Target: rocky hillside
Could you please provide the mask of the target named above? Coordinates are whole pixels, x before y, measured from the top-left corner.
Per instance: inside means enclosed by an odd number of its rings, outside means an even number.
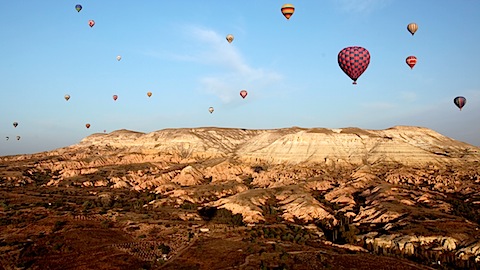
[[[155,206],[192,204],[202,207],[224,208],[242,215],[245,223],[291,222],[317,225],[324,233],[327,240],[334,242],[340,240],[374,249],[393,250],[414,254],[415,250],[422,249],[443,253],[452,252],[455,257],[480,259],[479,223],[480,219],[480,148],[448,138],[432,130],[419,127],[398,126],[383,130],[367,130],[356,128],[329,129],[325,128],[292,128],[264,130],[212,128],[166,129],[146,134],[127,130],[120,130],[105,134],[93,134],[75,145],[38,154],[0,157],[0,186],[7,186],[34,183],[51,186],[122,188],[161,194],[162,198],[149,203]]]

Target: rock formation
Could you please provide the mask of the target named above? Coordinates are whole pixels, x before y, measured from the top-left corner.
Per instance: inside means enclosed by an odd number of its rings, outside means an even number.
[[[5,186],[35,183],[52,186],[101,187],[130,189],[138,191],[152,191],[163,195],[164,199],[154,202],[157,207],[167,204],[178,205],[189,203],[228,209],[234,214],[241,214],[245,223],[266,222],[266,216],[275,212],[282,221],[309,224],[323,224],[325,230],[339,228],[346,224],[370,233],[356,235],[356,240],[374,248],[398,249],[403,252],[412,253],[421,246],[435,250],[455,251],[458,257],[467,258],[473,256],[480,260],[479,241],[468,241],[480,236],[478,220],[471,220],[480,209],[480,148],[451,139],[427,128],[398,126],[383,130],[367,130],[356,128],[329,129],[325,128],[290,128],[266,130],[255,130],[220,128],[199,128],[167,129],[148,133],[120,130],[105,134],[94,134],[71,146],[37,154],[0,157],[0,185]],[[465,208],[473,209],[467,213],[458,212]]]

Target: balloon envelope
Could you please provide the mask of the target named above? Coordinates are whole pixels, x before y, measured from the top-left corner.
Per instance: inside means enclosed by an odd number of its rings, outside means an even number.
[[[93,20],[89,20],[88,24],[89,24],[90,27],[93,27],[95,25],[95,21]]]
[[[406,62],[408,66],[410,66],[411,69],[414,69],[412,68],[416,65],[417,61],[417,58],[414,56],[409,56],[406,58]]]
[[[232,43],[233,39],[234,41],[234,36],[232,34],[228,34],[226,37],[226,40],[230,43]]]
[[[281,9],[282,14],[286,17],[287,21],[292,16],[295,10],[294,6],[291,4],[284,4]]]
[[[117,95],[113,95],[113,99],[115,102],[118,98],[118,96]]]
[[[356,84],[356,80],[362,75],[367,68],[370,62],[370,55],[368,50],[362,47],[356,46],[350,46],[352,47],[347,47],[341,50],[338,55],[338,63],[341,69],[353,80],[353,84]]]
[[[123,58],[119,55],[116,57],[117,61],[119,61]]]
[[[64,97],[67,102],[70,98],[70,94],[69,96],[68,94],[64,96]]]
[[[210,107],[209,110],[210,113],[213,113],[214,109],[213,107]]]
[[[147,96],[150,97],[152,96],[152,92],[147,92]]]
[[[241,90],[240,92],[240,96],[243,98],[245,98],[248,94],[249,93],[245,90]]]
[[[16,128],[18,125],[18,123],[17,122],[13,122],[13,126]]]
[[[408,23],[407,29],[412,35],[413,36],[418,29],[418,25],[415,23],[410,23],[409,25]]]
[[[462,96],[459,96],[454,99],[454,103],[460,110],[465,106],[466,102],[466,98]]]
[[[78,11],[76,12],[80,12],[82,9],[82,5],[78,4],[75,6],[75,9]]]
[[[87,129],[90,128],[90,124],[86,123],[88,124],[85,125]]]
[[[16,139],[19,140],[20,140],[21,137],[20,136],[16,136]]]

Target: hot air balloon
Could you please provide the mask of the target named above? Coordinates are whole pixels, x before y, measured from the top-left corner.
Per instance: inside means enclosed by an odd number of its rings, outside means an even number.
[[[21,137],[20,136],[16,136],[16,139],[19,140],[20,140]]]
[[[10,137],[6,136],[6,140],[9,140],[9,138]]]
[[[95,21],[93,20],[89,20],[88,24],[89,24],[90,27],[93,27],[95,25]]]
[[[213,107],[209,107],[209,112],[212,113],[213,113],[214,109]]]
[[[466,103],[466,98],[462,96],[459,96],[454,99],[454,103],[460,110],[460,112],[465,105]]]
[[[64,97],[67,102],[70,98],[70,95],[66,94]]]
[[[87,129],[90,128],[91,125],[88,123],[85,125]]]
[[[408,23],[407,29],[412,35],[413,36],[418,29],[418,25],[415,23],[410,23],[409,25]]]
[[[13,122],[13,126],[16,128],[18,125],[18,123],[17,122]]]
[[[226,40],[230,43],[232,43],[233,39],[234,41],[234,36],[232,34],[228,34],[226,37]]]
[[[113,95],[113,99],[115,102],[118,98],[118,96],[117,95]]]
[[[106,130],[104,130],[104,133],[106,133]]]
[[[245,90],[241,90],[240,92],[240,96],[244,99],[247,95],[249,93]]]
[[[119,55],[116,57],[117,61],[119,61],[123,58]]]
[[[282,14],[286,17],[287,20],[290,19],[290,18],[293,14],[295,9],[293,5],[291,4],[284,4],[281,9]]]
[[[152,96],[152,92],[147,92],[147,96],[150,97]]]
[[[362,47],[352,46],[353,47],[348,47],[341,50],[338,55],[338,63],[341,69],[353,80],[353,84],[357,84],[356,81],[364,72],[367,68],[370,62],[370,55],[368,50]]]
[[[75,6],[75,9],[78,11],[76,12],[80,12],[82,9],[82,5],[78,4]]]
[[[412,68],[416,65],[417,61],[417,58],[414,56],[409,56],[406,58],[406,62],[408,66],[410,66],[411,69],[414,69]]]

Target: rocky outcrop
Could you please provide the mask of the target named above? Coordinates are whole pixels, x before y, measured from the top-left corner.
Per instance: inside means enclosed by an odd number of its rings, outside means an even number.
[[[364,244],[387,249],[394,248],[411,255],[424,246],[437,251],[455,251],[458,257],[466,258],[474,256],[480,260],[479,243],[466,241],[480,237],[474,213],[480,212],[480,148],[453,140],[427,128],[399,126],[383,130],[365,130],[357,128],[328,129],[324,128],[293,128],[262,130],[253,130],[226,128],[200,128],[168,129],[147,133],[122,130],[88,136],[75,145],[38,154],[0,157],[0,186],[35,184],[53,186],[63,185],[89,189],[103,188],[156,192],[160,198],[150,203],[157,207],[168,205],[178,207],[211,206],[228,209],[234,214],[241,214],[245,223],[258,223],[276,221],[325,225],[324,237],[331,230],[345,238],[357,228],[371,233],[357,236]]]

